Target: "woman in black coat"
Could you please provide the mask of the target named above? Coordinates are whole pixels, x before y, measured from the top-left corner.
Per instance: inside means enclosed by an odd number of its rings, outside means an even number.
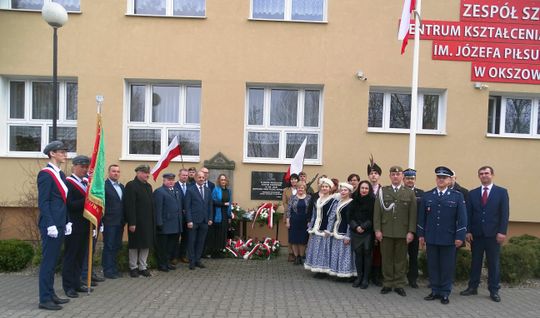
[[[350,211],[349,218],[349,223],[351,235],[351,244],[352,248],[355,253],[355,262],[357,273],[357,277],[353,284],[353,287],[359,287],[365,290],[368,286],[369,276],[371,265],[372,242],[373,226],[373,213],[375,198],[373,194],[372,187],[369,181],[365,180],[359,183]]]

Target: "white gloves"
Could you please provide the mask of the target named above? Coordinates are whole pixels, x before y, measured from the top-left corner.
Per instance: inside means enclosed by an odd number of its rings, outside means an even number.
[[[104,229],[104,225],[102,224],[100,227],[100,233],[103,233]]]
[[[95,229],[91,231],[93,231],[93,235],[92,233],[94,239],[95,238],[97,237],[97,233]]]
[[[65,235],[68,236],[72,233],[72,222],[68,222],[65,227]]]
[[[52,238],[57,238],[58,236],[58,231],[56,226],[54,225],[47,228],[47,235]]]

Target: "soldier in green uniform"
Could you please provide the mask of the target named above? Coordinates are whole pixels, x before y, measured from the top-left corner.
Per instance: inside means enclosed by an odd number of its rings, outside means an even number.
[[[407,296],[404,287],[407,282],[406,278],[407,264],[407,246],[413,239],[416,228],[417,212],[417,205],[414,191],[402,185],[403,177],[403,169],[397,165],[390,168],[390,175],[391,185],[382,187],[377,193],[377,198],[374,209],[374,227],[376,239],[381,242],[382,265],[383,277],[383,287],[380,292],[385,295],[393,290],[401,296]]]

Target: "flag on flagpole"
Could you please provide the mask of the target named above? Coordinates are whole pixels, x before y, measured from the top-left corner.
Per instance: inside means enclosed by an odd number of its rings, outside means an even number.
[[[299,148],[293,160],[284,177],[285,182],[289,182],[291,173],[292,174],[299,174],[303,169],[303,163],[305,154],[305,150],[307,143],[307,137],[306,137]]]
[[[415,10],[416,4],[416,0],[404,0],[403,9],[401,17],[398,35],[398,40],[402,40],[401,53],[403,55],[408,42],[408,37],[411,17],[411,13]]]
[[[178,141],[178,136],[175,136],[164,153],[159,160],[156,165],[152,168],[151,173],[155,182],[160,172],[168,166],[172,159],[180,155],[181,153],[181,147]]]
[[[101,118],[101,114],[98,112],[97,119],[97,129],[93,152],[89,168],[89,184],[85,201],[83,215],[88,220],[97,228],[99,225],[104,212],[105,200],[105,150],[103,130]]]

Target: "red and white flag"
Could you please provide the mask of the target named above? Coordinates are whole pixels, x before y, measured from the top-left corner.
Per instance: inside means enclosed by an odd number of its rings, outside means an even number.
[[[285,182],[289,182],[291,173],[292,174],[299,174],[303,169],[303,163],[305,154],[305,150],[307,143],[307,136],[302,143],[291,163],[291,164],[284,178]]]
[[[403,9],[401,17],[398,35],[398,40],[402,40],[401,53],[403,55],[408,42],[408,37],[411,17],[411,13],[415,10],[416,4],[416,0],[404,0]]]
[[[178,136],[175,136],[173,140],[172,140],[164,154],[163,153],[161,157],[155,166],[152,168],[151,173],[155,182],[160,172],[168,166],[172,159],[180,155],[181,153],[181,147],[178,141]]]

